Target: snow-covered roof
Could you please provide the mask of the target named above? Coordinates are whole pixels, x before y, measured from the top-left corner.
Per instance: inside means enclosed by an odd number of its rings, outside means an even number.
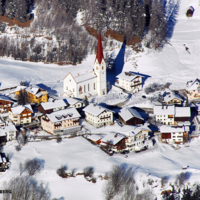
[[[191,112],[190,107],[175,107],[175,117],[190,117],[191,116]]]
[[[56,122],[60,122],[65,120],[72,119],[80,118],[81,116],[75,108],[67,108],[69,109],[59,110],[61,111],[56,111],[50,114],[46,114],[50,121],[54,123]]]
[[[77,83],[83,82],[87,80],[92,79],[97,77],[93,70],[89,69],[90,70],[82,70],[81,72],[81,70],[77,72],[77,71],[71,72],[67,75],[71,74],[74,79],[76,82]]]
[[[80,102],[84,103],[84,100],[79,99],[75,98],[67,98],[62,100],[64,101],[64,102],[69,104],[72,105],[76,104],[76,103]]]
[[[142,74],[130,71],[128,72],[122,71],[117,77],[117,78],[126,80],[131,81],[133,80],[138,76],[144,77],[144,75]]]
[[[200,87],[200,80],[198,79],[197,79],[193,81],[188,81],[186,85],[186,90],[190,91],[193,90],[197,90],[198,87]]]
[[[38,87],[27,87],[26,90],[27,91],[30,93],[34,94],[35,96],[37,94],[40,88]]]
[[[4,130],[6,131],[4,132],[17,131],[16,127],[12,124],[7,125],[9,126],[4,126],[3,129]]]
[[[56,100],[53,102],[51,102],[41,103],[41,107],[42,106],[44,110],[47,110],[56,108],[66,106],[66,104],[63,99],[59,99],[61,100]]]
[[[14,92],[18,92],[19,91],[27,88],[27,86],[23,86],[19,85],[21,86],[17,86],[15,90],[14,91]]]
[[[11,97],[9,97],[4,95],[0,95],[0,100],[8,101],[11,102],[15,102],[9,98]]]
[[[92,103],[90,104],[82,110],[93,115],[93,116],[97,116],[96,117],[100,115],[102,112],[107,111],[114,112],[110,110],[99,105],[93,104]]]
[[[119,133],[109,133],[109,134],[105,136],[105,137],[101,139],[101,143],[102,142],[106,143],[109,142],[113,145],[115,145],[119,142],[124,138],[125,138],[125,136]]]
[[[21,114],[25,108],[26,108],[32,112],[33,114],[33,112],[32,108],[30,104],[29,104],[22,106],[22,105],[15,107],[11,108],[12,113],[15,115]]]
[[[180,132],[184,132],[185,131],[184,127],[176,127],[163,125],[163,126],[160,127],[160,132],[163,133]]]
[[[132,108],[122,108],[119,113],[119,114],[124,121],[127,121],[134,117],[144,120],[140,114],[136,109]]]
[[[178,95],[173,93],[169,93],[171,94],[166,94],[168,95],[164,96],[164,101],[167,102],[168,102],[174,99],[178,99],[182,101],[183,101],[181,97]]]
[[[174,115],[175,113],[175,109],[174,105],[170,106],[154,106],[154,115]]]
[[[6,136],[6,134],[4,130],[2,129],[0,129],[0,138],[2,136]]]
[[[91,135],[87,137],[89,139],[96,142],[102,138],[104,137],[100,135],[98,135],[94,134],[96,135]]]

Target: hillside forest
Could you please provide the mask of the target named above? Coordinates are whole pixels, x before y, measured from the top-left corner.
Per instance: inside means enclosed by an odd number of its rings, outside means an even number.
[[[114,39],[122,42],[124,41],[136,51],[142,51],[143,45],[154,50],[162,50],[163,46],[169,41],[172,36],[178,13],[180,0],[47,0],[0,0],[0,56],[10,56],[17,60],[28,60],[34,62],[38,62],[64,64],[74,64],[81,63],[86,58],[89,53],[95,53],[96,49],[98,32],[101,31],[103,39],[103,47],[110,46],[116,45],[109,39]]]

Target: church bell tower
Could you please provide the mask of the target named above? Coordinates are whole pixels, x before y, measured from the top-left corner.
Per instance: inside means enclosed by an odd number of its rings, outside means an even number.
[[[106,71],[106,64],[103,55],[103,50],[102,46],[101,37],[100,31],[99,30],[98,43],[97,48],[97,52],[95,61],[94,66],[94,70],[97,76],[97,92],[99,96],[106,95],[107,93],[107,88]]]

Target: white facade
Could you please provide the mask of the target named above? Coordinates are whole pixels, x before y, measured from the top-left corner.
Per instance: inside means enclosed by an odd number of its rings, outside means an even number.
[[[92,104],[90,104],[85,108],[82,110],[85,111],[86,118],[85,118],[87,122],[91,124],[92,125],[97,128],[100,127],[107,125],[111,125],[109,124],[113,123],[113,112],[109,110],[98,105]]]
[[[123,72],[116,77],[118,78],[116,84],[116,85],[130,92],[135,93],[136,93],[142,90],[142,80],[143,76],[137,73],[131,72]]]

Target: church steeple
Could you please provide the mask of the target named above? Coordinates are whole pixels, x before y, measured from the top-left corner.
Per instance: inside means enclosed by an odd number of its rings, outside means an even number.
[[[103,50],[102,46],[101,37],[100,31],[99,30],[98,43],[97,48],[97,52],[95,62],[97,58],[100,65],[101,64],[103,57]]]

